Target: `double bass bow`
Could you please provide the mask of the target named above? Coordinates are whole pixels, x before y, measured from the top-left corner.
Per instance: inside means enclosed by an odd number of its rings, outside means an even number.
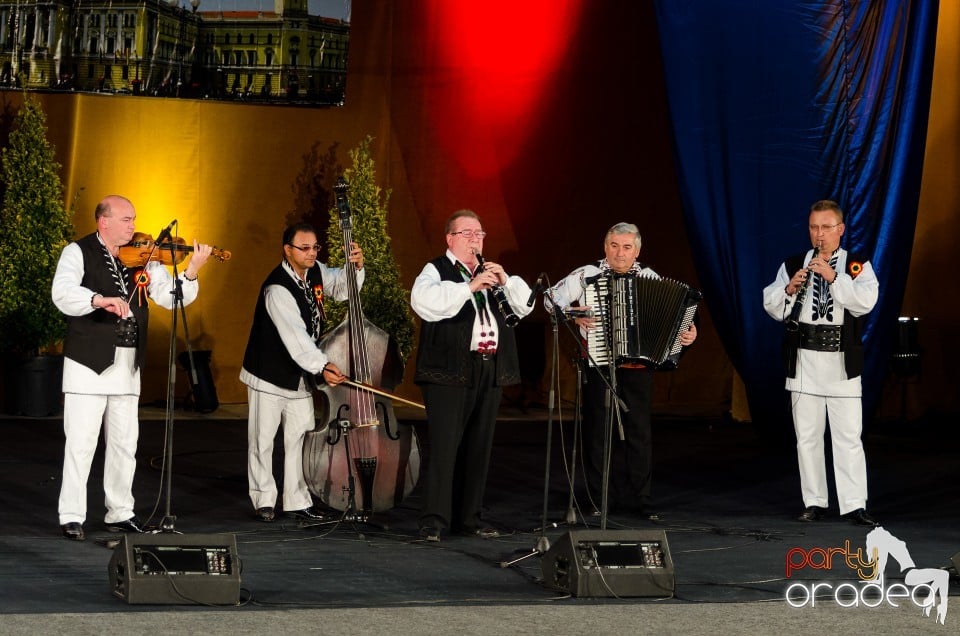
[[[360,302],[356,268],[347,260],[344,266],[348,299],[348,314],[344,321],[322,339],[320,345],[328,357],[349,379],[336,386],[322,385],[318,387],[326,406],[326,412],[315,430],[307,433],[304,445],[303,468],[305,480],[311,492],[329,507],[344,511],[362,521],[367,521],[373,512],[387,510],[399,504],[413,489],[419,476],[420,464],[419,444],[411,426],[398,426],[392,405],[393,399],[423,407],[388,392],[402,380],[402,365],[396,341],[364,316]],[[353,241],[351,213],[347,199],[348,184],[341,176],[335,188],[344,253],[348,255]]]

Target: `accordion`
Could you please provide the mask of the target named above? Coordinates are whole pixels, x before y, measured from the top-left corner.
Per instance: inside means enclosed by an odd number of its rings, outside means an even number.
[[[598,326],[587,333],[587,348],[592,366],[603,366],[611,363],[636,362],[653,368],[667,370],[677,367],[681,351],[680,334],[692,325],[698,304],[702,297],[701,293],[680,282],[665,278],[647,277],[609,272],[585,279],[584,288],[587,305],[593,309]]]

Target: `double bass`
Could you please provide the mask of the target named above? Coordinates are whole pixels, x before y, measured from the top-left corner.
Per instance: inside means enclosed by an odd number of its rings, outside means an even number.
[[[303,466],[305,480],[310,491],[329,507],[343,511],[362,521],[368,520],[372,513],[387,510],[399,504],[414,488],[420,472],[420,449],[412,426],[399,426],[394,413],[390,394],[383,389],[393,389],[402,379],[402,363],[395,340],[365,317],[360,302],[356,268],[347,260],[344,265],[348,294],[348,314],[343,322],[321,339],[320,345],[328,357],[350,380],[334,387],[324,384],[317,386],[325,406],[316,428],[305,435]],[[344,254],[349,254],[353,240],[351,214],[347,200],[348,183],[341,177],[335,187],[340,226],[343,233]]]

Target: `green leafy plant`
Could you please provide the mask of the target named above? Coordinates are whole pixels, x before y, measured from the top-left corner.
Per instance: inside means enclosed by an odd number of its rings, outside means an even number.
[[[406,361],[412,351],[414,338],[414,324],[409,302],[409,292],[400,285],[399,269],[394,258],[387,228],[388,205],[391,191],[383,191],[376,183],[375,165],[369,151],[372,137],[368,136],[349,152],[353,167],[344,170],[344,176],[349,184],[347,199],[352,213],[352,236],[363,250],[366,274],[359,296],[364,313],[369,320],[393,337],[397,344],[402,361]],[[327,240],[330,266],[340,266],[344,264],[343,236],[338,209],[335,205],[330,211],[331,217]],[[326,308],[329,325],[335,326],[341,322],[346,314],[346,304],[330,301]]]
[[[72,210],[64,204],[59,163],[55,161],[54,147],[47,140],[46,117],[37,99],[24,94],[24,102],[14,118],[7,145],[0,152],[3,194],[0,206],[0,329],[0,350],[26,354],[35,354],[62,341],[66,328],[65,318],[51,300],[51,285],[61,250],[73,237]]]

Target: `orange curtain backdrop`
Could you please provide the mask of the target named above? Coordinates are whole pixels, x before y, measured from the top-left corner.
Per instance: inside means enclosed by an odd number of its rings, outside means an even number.
[[[960,368],[957,363],[960,352],[960,314],[953,285],[948,281],[956,268],[955,257],[960,251],[960,145],[960,9],[960,3],[941,1],[940,6],[928,133],[917,225],[902,315],[920,317],[920,342],[922,349],[922,376],[905,391],[893,386],[887,395],[888,412],[894,415],[905,414],[911,418],[928,412],[935,415],[957,413],[960,409],[960,395],[955,388],[960,385]]]
[[[201,295],[187,310],[189,335],[195,349],[212,349],[218,395],[223,403],[246,401],[246,389],[237,381],[259,283],[281,258],[280,236],[287,223],[300,218],[297,203],[304,195],[298,190],[312,179],[317,145],[323,153],[329,145],[341,144],[343,112],[278,109],[186,100],[80,95],[75,98],[76,123],[69,140],[73,155],[66,158],[66,192],[78,192],[76,225],[78,237],[95,229],[92,209],[105,194],[118,193],[131,199],[137,211],[137,230],[155,235],[173,219],[179,221],[175,233],[192,243],[194,238],[231,251],[233,258],[227,263],[210,262],[201,274]],[[166,392],[167,353],[171,323],[171,312],[156,310],[150,324],[149,350],[143,385],[144,403],[160,399]],[[178,351],[185,348],[182,320],[178,320]],[[184,374],[180,372],[179,396],[185,394]]]

